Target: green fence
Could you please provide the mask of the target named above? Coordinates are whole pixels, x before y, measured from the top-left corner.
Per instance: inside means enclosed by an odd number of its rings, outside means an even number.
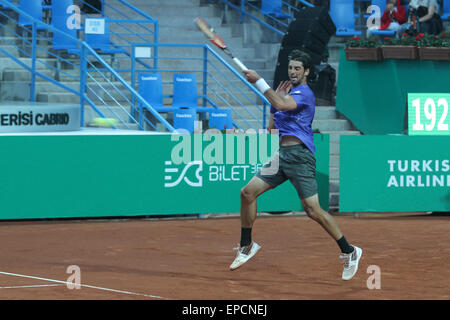
[[[268,135],[245,136],[245,160],[239,152],[234,153],[235,162],[226,161],[231,139],[227,144],[225,136],[243,136],[239,135],[223,135],[223,145],[216,136],[194,135],[185,140],[174,140],[170,134],[153,135],[147,134],[130,135],[92,135],[61,135],[34,135],[0,136],[2,177],[0,185],[1,219],[19,219],[128,216],[179,214],[193,214],[239,212],[240,202],[240,190],[252,176],[264,157],[259,156],[261,141],[267,141],[266,148],[270,151],[272,141]],[[302,206],[291,183],[286,183],[262,196],[258,202],[258,211],[277,211],[300,210]],[[329,135],[315,134],[319,195],[322,207],[328,210]],[[183,161],[186,143],[190,141],[191,161],[177,164],[177,157]],[[258,136],[258,149],[252,149],[250,141],[253,136]],[[242,151],[236,137],[234,151]],[[254,155],[258,151],[257,162],[253,164],[250,155]]]
[[[410,212],[433,211],[450,211],[450,137],[439,136],[341,136],[340,153],[340,196],[339,207],[341,212]]]
[[[346,60],[343,48],[340,53],[340,58],[336,104],[336,109],[352,121],[356,128],[365,134],[373,134],[377,135],[388,134],[398,134],[405,133],[407,120],[407,93],[422,93],[449,92],[450,86],[450,61],[404,60],[389,59],[380,62],[370,61],[350,61]]]

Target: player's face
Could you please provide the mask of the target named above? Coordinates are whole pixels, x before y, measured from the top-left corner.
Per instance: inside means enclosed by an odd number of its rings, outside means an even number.
[[[291,60],[288,67],[288,72],[289,78],[293,86],[306,83],[306,80],[309,73],[309,69],[305,70],[303,66],[303,63],[299,61]]]

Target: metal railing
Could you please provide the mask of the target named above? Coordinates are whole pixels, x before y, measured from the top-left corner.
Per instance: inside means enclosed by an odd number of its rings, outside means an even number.
[[[84,0],[79,0],[84,6],[91,9],[91,13],[85,15],[86,18],[93,18],[104,17],[109,26],[110,39],[115,48],[120,48],[125,49],[129,54],[132,43],[141,42],[150,42],[159,43],[159,26],[158,21],[145,12],[124,0],[114,0],[102,1],[103,5],[100,11]],[[126,66],[131,55],[127,54],[127,56],[121,55],[115,59],[120,65],[123,59]],[[158,56],[157,47],[154,56],[155,62]],[[115,68],[117,72],[121,72],[120,68]],[[129,72],[129,69],[125,69],[124,72]],[[117,18],[109,18],[113,16]]]
[[[256,22],[270,32],[274,32],[282,37],[286,32],[290,21],[294,19],[295,13],[299,11],[299,10],[295,4],[301,4],[309,7],[313,7],[315,6],[305,0],[281,1],[282,5],[279,13],[283,13],[283,18],[279,18],[278,14],[273,14],[262,12],[261,7],[256,6],[248,0],[240,0],[240,4],[235,4],[227,0],[210,0],[211,3],[217,1],[223,3],[226,8],[231,8],[239,12],[240,16],[240,22],[244,23],[247,17],[248,18]]]
[[[148,48],[152,50],[159,48],[158,64],[145,69],[144,64],[136,64],[137,58],[132,59],[132,86],[137,87],[137,78],[140,73],[160,73],[162,79],[164,103],[170,107],[173,96],[173,73],[191,73],[196,75],[198,99],[198,106],[197,110],[201,115],[203,107],[205,111],[211,108],[231,109],[234,127],[246,130],[251,128],[256,130],[267,127],[268,108],[270,104],[268,100],[217,52],[208,45],[204,44],[194,44],[141,43],[133,45],[133,53],[138,48]],[[154,61],[151,56],[139,59],[149,64]],[[138,109],[137,103],[134,108]]]
[[[69,35],[58,29],[41,21],[35,19],[14,5],[5,0],[0,0],[0,4],[9,6],[9,11],[0,11],[0,17],[4,22],[0,27],[0,31],[3,35],[0,39],[0,52],[22,67],[25,73],[15,72],[11,76],[13,81],[30,82],[30,90],[29,101],[79,103],[81,108],[81,127],[85,126],[85,112],[90,111],[85,109],[86,103],[98,115],[102,117],[115,117],[119,122],[118,126],[128,129],[145,129],[130,111],[133,101],[137,101],[147,109],[151,115],[152,120],[147,119],[147,122],[153,122],[152,127],[157,129],[156,124],[161,123],[160,130],[174,131],[173,127],[130,85],[128,81],[115,70],[87,43]],[[76,47],[71,50],[53,50],[54,38],[56,34],[74,43]],[[31,21],[30,25],[19,25],[17,17],[19,14],[24,16]],[[58,92],[53,95],[49,92]],[[3,72],[9,71],[3,68]]]

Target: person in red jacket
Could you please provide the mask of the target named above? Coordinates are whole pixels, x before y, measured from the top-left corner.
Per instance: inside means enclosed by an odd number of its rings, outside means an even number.
[[[405,7],[401,5],[401,0],[387,0],[386,8],[381,18],[381,24],[379,28],[369,28],[367,31],[367,37],[371,37],[371,31],[375,29],[382,30],[391,30],[395,31],[397,38],[399,35],[399,31],[401,27],[407,20]]]

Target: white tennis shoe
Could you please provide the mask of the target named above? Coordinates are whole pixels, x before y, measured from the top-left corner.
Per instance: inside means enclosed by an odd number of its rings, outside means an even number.
[[[345,280],[350,280],[356,273],[358,269],[358,267],[359,261],[362,255],[362,251],[359,247],[353,246],[354,248],[353,252],[348,254],[341,253],[340,257],[342,260],[343,265],[344,269],[342,275],[342,279]]]
[[[251,242],[253,243],[247,246],[235,248],[236,251],[237,249],[237,254],[235,259],[231,265],[230,266],[230,270],[233,270],[239,267],[249,260],[249,259],[253,257],[261,247],[261,246],[256,243],[257,242]]]

